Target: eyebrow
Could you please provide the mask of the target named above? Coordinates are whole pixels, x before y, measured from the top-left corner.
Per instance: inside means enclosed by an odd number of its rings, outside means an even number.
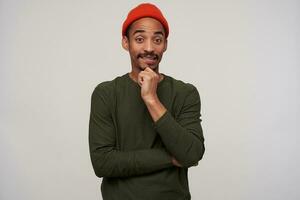
[[[137,34],[138,33],[143,33],[147,31],[144,30],[138,29],[134,31],[133,35]],[[165,34],[161,31],[158,31],[154,32],[154,35],[163,35]]]
[[[133,34],[134,35],[137,33],[141,33],[145,32],[145,30],[141,30],[137,29],[139,30],[135,30]]]
[[[161,31],[157,31],[154,33],[155,35],[159,34],[163,36],[165,34]]]

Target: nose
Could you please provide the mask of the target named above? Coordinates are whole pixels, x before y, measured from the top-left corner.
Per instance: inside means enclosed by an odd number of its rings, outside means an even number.
[[[154,51],[154,47],[152,41],[151,40],[147,40],[145,43],[144,47],[144,51],[150,52]]]

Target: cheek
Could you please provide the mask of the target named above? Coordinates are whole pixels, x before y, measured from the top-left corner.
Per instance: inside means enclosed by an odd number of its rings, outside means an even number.
[[[164,51],[163,47],[162,49],[159,49],[159,51],[157,51],[158,54],[162,56],[164,52]]]
[[[138,53],[139,55],[139,51],[140,52],[138,48],[131,48],[130,50],[130,54],[134,55],[135,57]]]
[[[164,45],[159,45],[158,47],[157,45],[157,49],[156,47],[157,52],[161,54],[164,53],[164,52],[166,48],[166,46]]]
[[[136,55],[138,52],[136,48],[131,47],[130,49],[129,47],[129,51],[131,55]]]

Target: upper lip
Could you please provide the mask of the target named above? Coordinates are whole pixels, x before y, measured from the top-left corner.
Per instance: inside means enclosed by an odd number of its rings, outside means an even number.
[[[156,55],[155,55],[140,55],[142,56],[138,56],[142,58],[153,59],[153,60],[158,58],[157,57]]]

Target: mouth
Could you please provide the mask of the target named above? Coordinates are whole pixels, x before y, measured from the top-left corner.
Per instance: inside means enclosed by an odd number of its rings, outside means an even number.
[[[158,59],[159,58],[155,55],[148,55],[146,56],[139,56],[139,60],[140,59],[145,63],[148,65],[152,65],[156,63]]]

